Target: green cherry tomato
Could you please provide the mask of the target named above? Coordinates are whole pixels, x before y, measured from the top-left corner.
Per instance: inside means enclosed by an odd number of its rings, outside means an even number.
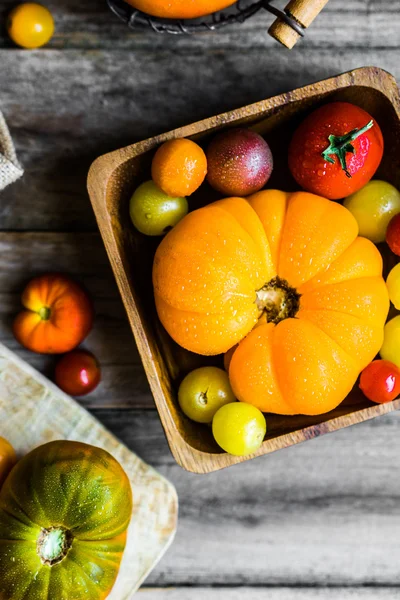
[[[398,263],[390,272],[387,278],[386,282],[389,294],[390,301],[392,302],[396,309],[400,310],[400,263]]]
[[[212,428],[214,437],[218,445],[224,450],[232,455],[243,456],[256,452],[260,447],[264,439],[266,432],[266,421],[264,416],[260,410],[252,405],[240,402],[236,402],[224,406],[218,410],[213,419]]]
[[[357,221],[359,226],[359,235],[367,238],[376,243],[385,241],[386,231],[390,221],[394,215],[400,212],[400,192],[393,186],[386,182],[378,180],[374,180],[365,185],[362,189],[346,198],[344,205],[353,215]]]
[[[400,367],[400,314],[387,322],[384,329],[384,341],[380,353],[382,359],[392,362],[398,367]]]
[[[163,192],[150,180],[140,185],[134,193],[130,202],[130,214],[133,224],[141,233],[151,236],[160,236],[165,234],[179,222],[188,213],[188,204],[186,198],[178,198],[170,197]]]
[[[216,412],[223,406],[236,400],[230,385],[228,376],[226,372],[216,367],[203,367],[193,371],[187,375],[181,384],[178,393],[178,400],[182,410],[190,419],[199,423],[211,423]]]

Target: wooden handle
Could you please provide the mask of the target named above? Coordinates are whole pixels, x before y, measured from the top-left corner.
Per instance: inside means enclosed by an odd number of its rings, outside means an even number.
[[[291,0],[285,9],[285,12],[304,28],[308,28],[325,6],[329,0]],[[297,43],[301,36],[298,32],[293,29],[290,25],[281,18],[277,18],[271,26],[269,30],[269,34],[285,46],[290,49]]]

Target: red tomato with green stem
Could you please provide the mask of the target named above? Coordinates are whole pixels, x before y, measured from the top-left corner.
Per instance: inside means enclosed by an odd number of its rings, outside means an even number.
[[[382,159],[384,147],[382,132],[377,122],[365,111],[359,107],[345,102],[335,102],[324,105],[313,112],[303,121],[295,132],[289,147],[289,167],[294,178],[303,189],[330,199],[341,199],[361,189],[374,175]]]
[[[55,373],[55,383],[66,393],[73,396],[82,396],[90,393],[97,387],[101,379],[101,371],[99,363],[92,353],[82,350],[77,350],[67,354],[57,363]]]

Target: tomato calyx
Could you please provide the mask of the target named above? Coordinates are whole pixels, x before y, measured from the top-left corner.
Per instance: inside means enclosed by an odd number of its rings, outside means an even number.
[[[61,562],[66,556],[72,545],[73,537],[71,531],[60,526],[46,529],[42,529],[37,541],[37,553],[43,565],[52,566]]]
[[[300,300],[301,296],[295,288],[291,287],[287,281],[279,277],[275,277],[256,292],[256,304],[260,311],[266,313],[267,321],[276,324],[285,319],[294,317],[297,313],[300,307]]]
[[[38,313],[42,321],[48,321],[50,318],[51,314],[51,310],[49,307],[43,306],[43,307],[39,309]]]
[[[348,133],[342,136],[337,136],[333,134],[328,135],[329,145],[321,154],[324,160],[332,164],[335,164],[334,156],[338,157],[342,169],[348,178],[352,177],[347,167],[346,154],[349,153],[356,154],[356,150],[352,142],[367,131],[373,127],[375,121],[371,120],[362,128],[355,128]]]

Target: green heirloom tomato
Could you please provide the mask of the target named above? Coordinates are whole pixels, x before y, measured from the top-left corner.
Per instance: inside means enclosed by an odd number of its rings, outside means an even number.
[[[14,467],[0,492],[0,599],[8,600],[104,600],[109,594],[116,579],[126,542],[127,530],[132,512],[132,496],[129,480],[119,463],[106,451],[82,443],[66,441],[55,441],[39,447],[27,455]]]

